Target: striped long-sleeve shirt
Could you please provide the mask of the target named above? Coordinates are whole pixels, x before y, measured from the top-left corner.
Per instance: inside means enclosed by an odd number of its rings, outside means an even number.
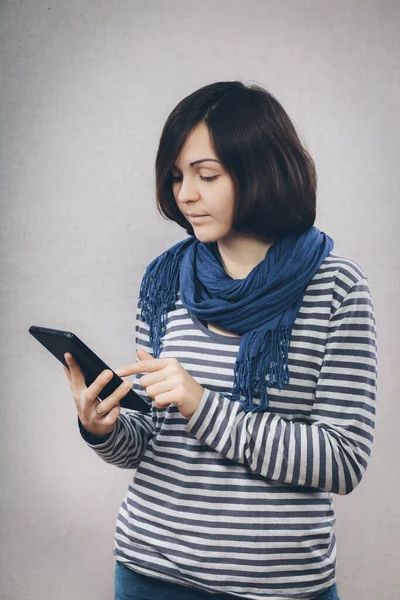
[[[367,278],[357,262],[330,252],[309,283],[293,327],[288,354],[290,381],[282,389],[268,388],[269,406],[266,412],[246,413],[240,404],[223,396],[232,392],[234,368],[241,338],[212,332],[182,305],[179,294],[175,309],[169,312],[160,358],[174,357],[205,390],[192,418],[185,419],[174,404],[158,410],[152,402],[152,411],[145,415],[135,411],[122,412],[110,437],[97,445],[81,428],[83,437],[102,459],[121,468],[136,469],[119,512],[116,529],[114,555],[128,567],[142,574],[216,593],[256,600],[312,599],[335,582],[336,540],[333,528],[336,519],[332,503],[332,494],[348,494],[358,485],[367,467],[374,435],[377,364],[377,350],[374,310]],[[136,346],[151,351],[148,326],[140,320],[140,305],[138,301],[136,317]],[[131,387],[151,404],[136,375]]]

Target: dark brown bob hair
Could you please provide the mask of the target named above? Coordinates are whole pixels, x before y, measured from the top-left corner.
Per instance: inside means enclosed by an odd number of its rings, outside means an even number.
[[[291,120],[277,99],[263,88],[255,84],[247,86],[239,81],[223,81],[207,85],[193,92],[178,103],[168,117],[163,128],[155,161],[156,197],[158,210],[162,217],[175,222],[184,228],[189,235],[194,235],[194,229],[177,207],[172,188],[172,168],[191,130],[203,121],[207,125],[212,145],[218,158],[232,178],[235,191],[235,203],[232,229],[237,232],[258,234],[269,240],[291,233],[302,234],[314,224],[316,213],[316,196],[317,178],[314,161],[302,144]]]

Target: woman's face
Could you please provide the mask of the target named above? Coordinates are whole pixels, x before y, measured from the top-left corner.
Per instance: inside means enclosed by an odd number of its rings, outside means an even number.
[[[204,123],[200,123],[189,134],[172,170],[173,181],[172,188],[175,200],[179,209],[192,226],[196,237],[200,241],[205,243],[214,242],[226,238],[231,232],[234,208],[234,189],[233,180],[218,159],[212,147],[208,129]],[[192,215],[202,215],[198,219]]]

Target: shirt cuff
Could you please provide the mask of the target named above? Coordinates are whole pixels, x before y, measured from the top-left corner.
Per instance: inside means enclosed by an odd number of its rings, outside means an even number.
[[[78,424],[81,435],[84,440],[89,446],[99,448],[97,447],[102,447],[107,445],[107,444],[112,442],[111,438],[115,437],[118,427],[116,422],[114,430],[105,436],[95,436],[86,430],[82,424],[78,415]]]

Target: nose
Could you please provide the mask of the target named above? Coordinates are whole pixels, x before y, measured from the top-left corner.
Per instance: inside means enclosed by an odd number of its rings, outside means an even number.
[[[176,184],[175,195],[177,201],[183,204],[193,201],[199,200],[199,192],[195,182],[191,181],[189,177]]]

